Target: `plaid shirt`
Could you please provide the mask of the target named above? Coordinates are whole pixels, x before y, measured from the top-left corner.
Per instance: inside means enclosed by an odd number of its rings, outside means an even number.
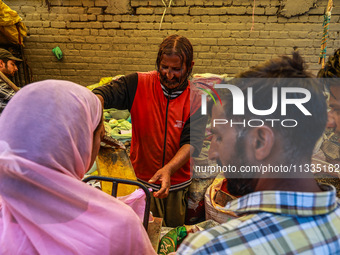
[[[0,79],[0,116],[3,110],[4,110],[10,99],[14,96],[15,92],[12,88],[7,85],[7,83]]]
[[[227,204],[224,210],[230,210],[242,216],[207,230],[190,235],[182,243],[177,252],[179,254],[238,254],[243,255],[258,254],[262,255],[269,254],[340,254],[340,202],[336,197],[336,191],[334,187],[329,185],[321,185],[323,192],[314,193],[300,192],[269,191],[255,192],[235,200]]]
[[[14,96],[15,92],[13,89],[8,86],[5,82],[0,79],[0,116],[2,112],[11,98]]]

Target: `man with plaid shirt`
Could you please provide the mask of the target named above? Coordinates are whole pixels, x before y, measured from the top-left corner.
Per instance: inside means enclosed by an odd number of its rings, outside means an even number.
[[[216,159],[220,167],[224,167],[229,192],[233,195],[241,197],[230,202],[224,207],[217,209],[235,212],[239,217],[207,230],[189,235],[182,243],[177,251],[178,254],[271,254],[340,254],[340,206],[334,186],[328,185],[318,185],[313,176],[313,172],[323,170],[310,163],[314,146],[326,126],[327,115],[325,99],[321,90],[322,86],[304,69],[304,62],[297,52],[293,52],[293,57],[283,56],[254,67],[240,74],[231,82],[237,85],[236,90],[241,89],[245,99],[249,98],[242,115],[232,115],[239,102],[229,89],[218,93],[222,99],[222,103],[216,103],[211,110],[213,136],[209,153],[210,159]],[[266,115],[257,114],[266,111]],[[339,170],[339,165],[332,168]],[[276,105],[276,111],[271,109]],[[237,169],[229,172],[228,169]]]
[[[13,77],[15,73],[15,72],[19,71],[16,65],[16,61],[23,61],[20,59],[15,57],[8,51],[4,49],[0,49],[0,71],[9,78]],[[15,92],[7,83],[0,78],[0,114],[1,114],[7,104],[12,97],[14,96]]]

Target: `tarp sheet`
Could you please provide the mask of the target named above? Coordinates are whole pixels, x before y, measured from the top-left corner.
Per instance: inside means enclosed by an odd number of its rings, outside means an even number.
[[[9,44],[7,43],[16,44],[22,44],[23,46],[23,38],[28,35],[27,34],[27,29],[23,22],[22,23],[22,18],[19,16],[17,12],[11,9],[1,0],[0,1],[0,43]]]

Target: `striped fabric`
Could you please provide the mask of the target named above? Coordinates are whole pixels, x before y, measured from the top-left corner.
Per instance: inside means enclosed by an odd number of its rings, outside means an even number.
[[[15,91],[11,88],[4,82],[0,79],[0,115],[9,101],[14,95],[15,93]]]
[[[176,98],[182,94],[185,88],[181,90],[176,90],[171,92],[170,97],[170,99],[172,99]],[[169,95],[169,93],[167,89],[164,85],[161,84],[162,89],[165,96],[166,97],[170,96]]]
[[[329,185],[321,185],[323,192],[316,193],[272,191],[255,192],[235,200],[227,204],[223,210],[229,210],[233,211],[240,216],[240,217],[210,229],[190,235],[184,241],[178,249],[177,254],[237,254],[243,255],[252,254],[268,255],[277,254],[340,254],[340,202],[336,197],[336,191],[334,187]]]

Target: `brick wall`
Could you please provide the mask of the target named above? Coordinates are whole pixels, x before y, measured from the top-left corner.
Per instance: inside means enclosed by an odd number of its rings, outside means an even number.
[[[25,39],[25,52],[35,81],[52,78],[69,80],[85,85],[96,83],[102,77],[126,74],[137,71],[146,71],[154,69],[157,50],[159,44],[165,36],[176,33],[186,36],[193,42],[195,60],[194,73],[206,73],[227,74],[232,76],[236,73],[260,62],[280,54],[290,54],[296,45],[314,73],[321,67],[317,64],[323,28],[323,14],[328,1],[320,0],[305,14],[288,18],[276,15],[281,9],[279,0],[256,0],[253,31],[251,31],[252,23],[253,1],[233,0],[173,0],[171,8],[167,9],[160,32],[159,28],[164,6],[161,0],[49,0],[50,8],[44,0],[5,0],[6,4],[19,13],[29,30],[30,35]],[[340,0],[335,0],[330,26],[327,55],[329,55],[340,46],[339,34],[340,30]],[[60,62],[52,53],[52,49],[57,46],[63,50],[64,58]]]

